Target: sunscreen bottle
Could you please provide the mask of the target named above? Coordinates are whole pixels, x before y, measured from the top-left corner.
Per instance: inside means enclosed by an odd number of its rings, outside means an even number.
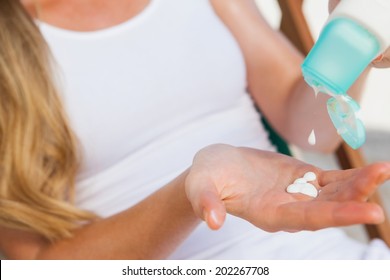
[[[317,41],[302,64],[302,70],[305,81],[317,91],[333,96],[328,100],[327,107],[330,118],[338,132],[348,145],[355,149],[359,148],[365,141],[365,127],[357,115],[360,107],[352,98],[347,95],[347,91],[370,63],[390,45],[390,0],[341,0],[335,9],[330,15]]]

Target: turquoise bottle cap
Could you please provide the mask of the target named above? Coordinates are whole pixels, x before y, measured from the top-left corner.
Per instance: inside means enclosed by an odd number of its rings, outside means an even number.
[[[361,120],[358,118],[357,113],[360,109],[360,106],[352,98],[347,95],[338,95],[333,97],[328,100],[327,105],[328,113],[338,133],[351,148],[356,149],[363,145],[366,139],[366,135],[364,126]]]

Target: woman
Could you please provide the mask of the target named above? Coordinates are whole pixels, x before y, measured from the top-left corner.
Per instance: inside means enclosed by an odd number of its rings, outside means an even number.
[[[326,115],[323,95],[315,98],[300,77],[301,56],[282,37],[267,26],[252,1],[164,1],[128,0],[114,1],[92,0],[88,1],[64,0],[21,1],[38,26],[38,30],[16,1],[1,0],[1,131],[2,171],[0,222],[0,248],[10,258],[102,259],[163,258],[367,258],[375,245],[364,245],[348,239],[340,231],[333,229],[316,232],[285,233],[358,223],[379,223],[383,218],[382,209],[366,202],[368,196],[390,176],[389,163],[376,164],[359,170],[325,172],[291,158],[274,153],[252,103],[251,96],[276,129],[289,141],[307,148],[306,138],[314,127],[318,137],[316,148],[331,151],[340,141]],[[308,171],[316,172],[318,179],[314,184],[322,191],[316,200],[299,194],[286,194],[287,185]],[[46,58],[47,48],[39,32],[41,31],[55,58],[54,66]],[[53,80],[57,83],[62,94],[58,96]],[[255,228],[250,223],[269,232],[284,231],[272,234]],[[381,253],[388,254],[384,246]]]

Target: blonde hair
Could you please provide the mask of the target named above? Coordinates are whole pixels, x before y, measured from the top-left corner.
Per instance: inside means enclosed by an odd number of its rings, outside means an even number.
[[[56,89],[51,76],[49,50],[35,23],[25,11],[18,0],[0,0],[0,186],[0,226],[30,231],[38,233],[50,240],[71,236],[72,230],[95,217],[92,213],[78,209],[72,204],[74,193],[74,181],[78,166],[78,158],[76,150],[76,141],[69,127]]]

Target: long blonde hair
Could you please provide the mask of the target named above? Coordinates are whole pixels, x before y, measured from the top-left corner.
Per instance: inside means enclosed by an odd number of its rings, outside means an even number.
[[[76,150],[76,141],[69,127],[56,89],[51,76],[51,63],[48,48],[35,23],[25,11],[18,0],[0,0],[0,226],[36,232],[51,240],[71,236],[72,230],[81,224],[91,220],[95,216],[87,211],[80,210],[72,204],[74,193],[74,181],[78,166],[78,156]]]

